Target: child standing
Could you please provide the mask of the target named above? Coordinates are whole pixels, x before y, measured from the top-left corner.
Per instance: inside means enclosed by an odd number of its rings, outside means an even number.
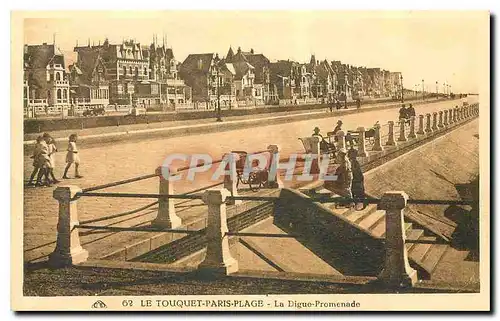
[[[38,136],[36,140],[36,142],[33,153],[31,157],[33,160],[33,166],[34,168],[30,176],[30,178],[27,184],[28,186],[32,186],[34,185],[33,181],[36,174],[37,175],[38,174],[40,170],[39,155],[41,151],[41,142],[43,141],[43,137],[42,136]]]
[[[49,174],[54,184],[55,183],[59,183],[60,181],[56,179],[53,170],[54,172],[55,164],[55,153],[57,152],[57,148],[55,144],[54,139],[49,135],[47,135],[46,140],[48,147],[48,153],[50,161],[49,164],[48,171],[49,169]]]
[[[50,159],[48,151],[48,146],[46,141],[42,135],[42,139],[40,142],[40,148],[37,157],[36,157],[39,168],[37,179],[35,186],[51,186],[50,180],[48,176],[49,175]],[[44,183],[42,183],[42,179],[44,179]]]
[[[76,146],[77,136],[76,134],[71,134],[69,137],[68,150],[67,148],[66,163],[67,163],[66,168],[65,168],[63,177],[64,179],[68,179],[70,177],[67,177],[67,173],[70,167],[74,162],[75,166],[75,178],[81,178],[84,176],[79,175],[78,166],[79,168],[80,159],[78,154],[78,150]]]

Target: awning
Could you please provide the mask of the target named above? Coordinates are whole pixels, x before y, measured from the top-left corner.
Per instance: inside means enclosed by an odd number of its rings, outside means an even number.
[[[70,93],[75,94],[76,94],[76,91],[72,90],[70,90]]]

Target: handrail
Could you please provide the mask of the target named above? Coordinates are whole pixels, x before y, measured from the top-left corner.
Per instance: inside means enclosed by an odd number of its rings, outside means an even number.
[[[81,192],[74,197],[90,196],[95,197],[129,198],[152,198],[191,199],[203,199],[201,194],[186,195],[188,194],[179,195],[163,194],[152,194],[130,193],[105,193]],[[323,203],[332,202],[356,202],[370,204],[379,204],[382,200],[379,198],[374,198],[370,197],[364,198],[350,198],[334,196],[324,196],[314,196],[310,197],[312,201]],[[424,205],[471,205],[478,204],[480,201],[466,200],[444,200],[422,199],[408,199],[407,204]],[[259,201],[273,201],[281,199],[277,196],[228,196],[227,199],[232,200]]]
[[[157,174],[147,174],[149,175],[145,175],[133,178],[105,184],[99,185],[92,187],[82,189],[82,192],[88,192],[106,188],[111,187],[117,186],[129,183],[147,179],[152,178],[158,176]]]

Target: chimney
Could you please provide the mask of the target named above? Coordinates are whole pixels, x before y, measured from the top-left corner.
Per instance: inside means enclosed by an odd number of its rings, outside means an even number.
[[[251,48],[250,53],[253,54],[254,54],[254,50],[255,49]]]

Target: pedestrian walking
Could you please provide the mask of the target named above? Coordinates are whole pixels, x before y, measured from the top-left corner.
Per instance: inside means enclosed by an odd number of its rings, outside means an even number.
[[[55,153],[57,152],[57,148],[54,140],[49,134],[46,140],[48,146],[49,164],[48,171],[49,177],[53,180],[51,181],[55,184],[61,182],[55,178],[54,171],[56,164]]]
[[[35,186],[51,186],[51,182],[49,176],[50,159],[48,151],[48,147],[47,143],[46,138],[48,134],[46,132],[41,138],[39,149],[36,159],[39,169]]]
[[[351,191],[352,187],[353,176],[351,164],[347,156],[347,151],[342,147],[337,153],[337,160],[339,164],[335,172],[336,180],[331,180],[325,181],[324,187],[329,190],[338,195],[347,199],[336,204],[335,208],[342,207],[352,207],[355,205],[352,200],[353,196]]]
[[[66,157],[66,162],[67,164],[62,178],[65,179],[69,179],[69,177],[67,177],[67,173],[71,165],[74,164],[75,168],[75,178],[80,178],[84,177],[79,174],[79,168],[80,160],[77,147],[76,145],[77,139],[77,134],[72,134],[69,136],[69,140]]]
[[[39,156],[41,152],[43,138],[42,136],[38,136],[34,147],[33,153],[31,157],[29,157],[33,159],[33,170],[30,176],[29,180],[27,184],[29,186],[34,186],[33,179],[34,181],[35,176],[39,173],[41,165],[39,161]]]
[[[351,164],[352,173],[353,177],[352,181],[351,192],[354,199],[365,199],[364,176],[360,164],[357,159],[358,151],[352,148],[348,152],[348,157]],[[363,201],[363,207],[362,209],[366,208],[367,204]]]

